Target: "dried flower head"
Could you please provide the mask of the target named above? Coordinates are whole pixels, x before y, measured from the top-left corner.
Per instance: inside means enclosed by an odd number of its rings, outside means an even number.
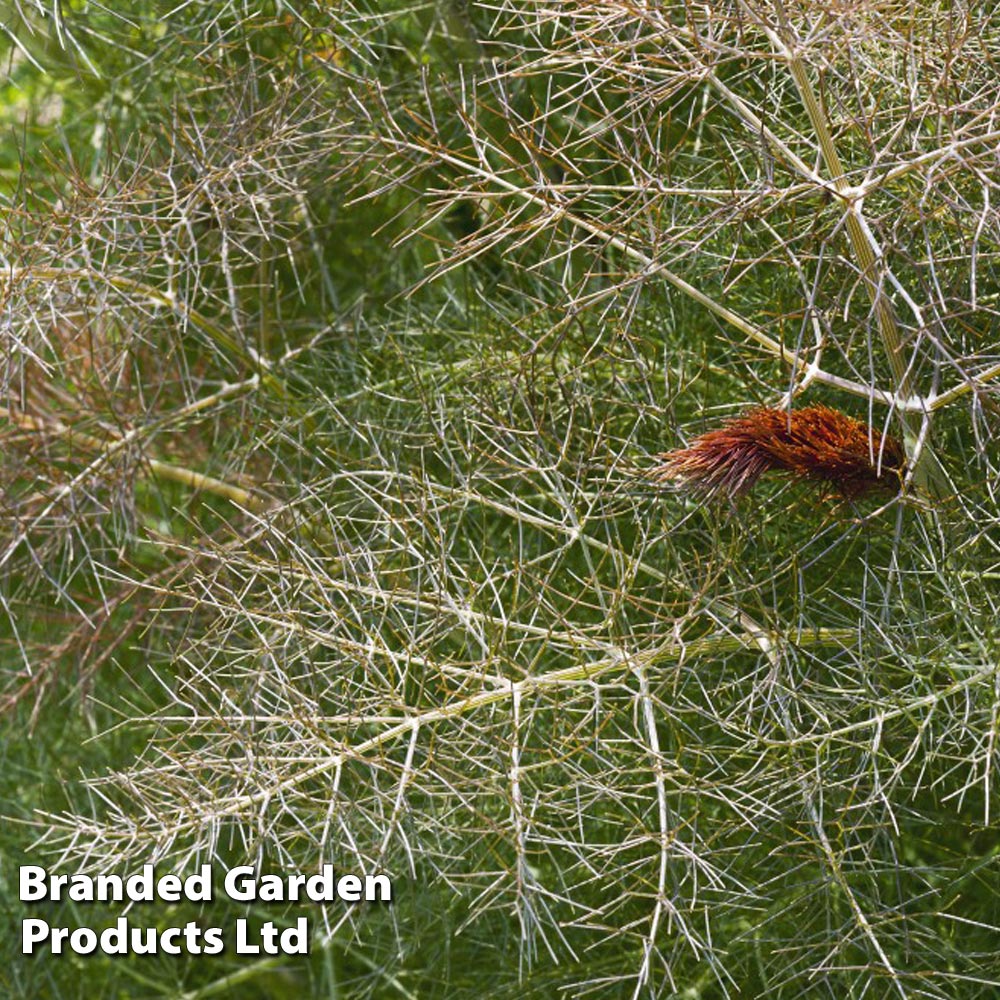
[[[854,498],[877,489],[897,489],[905,462],[905,453],[900,442],[833,408],[817,405],[790,412],[773,408],[762,407],[726,422],[722,427],[698,436],[688,447],[660,455],[662,462],[650,472],[658,482],[677,480],[702,493],[736,496],[747,492],[766,471],[780,471],[799,481],[821,482],[847,498]]]

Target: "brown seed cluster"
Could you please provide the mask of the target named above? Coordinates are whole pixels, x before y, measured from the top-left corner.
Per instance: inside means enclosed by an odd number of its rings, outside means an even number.
[[[698,436],[688,447],[660,455],[661,463],[650,472],[657,481],[678,481],[701,494],[737,496],[749,491],[764,472],[781,472],[796,480],[823,484],[846,497],[855,498],[875,490],[897,490],[905,463],[905,452],[898,441],[833,408],[817,405],[791,411],[762,407],[726,422],[722,427]]]

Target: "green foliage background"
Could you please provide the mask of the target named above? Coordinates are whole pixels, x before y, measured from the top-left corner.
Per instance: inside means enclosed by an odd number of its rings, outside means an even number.
[[[3,5],[0,173],[4,362],[1,617],[3,992],[13,997],[619,997],[988,997],[1000,982],[997,805],[1000,410],[998,403],[996,143],[998,24],[987,8],[916,5],[524,3],[261,4]],[[393,906],[309,911],[318,932],[309,960],[34,958],[19,955],[17,864],[41,859],[76,871],[258,862],[267,871],[387,869],[397,884]],[[653,488],[644,474],[659,453],[750,404],[826,401],[907,440],[914,474],[901,495],[848,503],[780,480],[733,504]],[[789,68],[801,57],[846,173],[832,177],[810,104]],[[854,204],[882,255],[867,274],[847,225]],[[52,921],[97,926],[117,912],[52,906]],[[195,908],[146,907],[144,924],[183,925]],[[217,902],[204,921],[225,926],[244,912]],[[298,911],[259,907],[252,918],[292,920]]]

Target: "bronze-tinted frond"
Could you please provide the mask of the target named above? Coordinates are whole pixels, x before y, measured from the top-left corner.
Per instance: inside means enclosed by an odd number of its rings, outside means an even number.
[[[766,407],[755,409],[695,438],[688,447],[660,455],[661,463],[650,472],[657,481],[677,480],[702,493],[736,496],[747,492],[766,471],[781,471],[794,479],[823,483],[850,499],[877,489],[896,489],[905,465],[905,454],[900,442],[833,408],[817,405],[790,412]]]

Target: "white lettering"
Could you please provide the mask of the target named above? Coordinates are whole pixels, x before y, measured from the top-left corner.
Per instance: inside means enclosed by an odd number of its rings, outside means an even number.
[[[113,927],[105,929],[100,935],[100,948],[103,953],[109,955],[120,955],[127,954],[129,950],[129,930],[126,918],[120,916]]]
[[[335,887],[334,866],[328,863],[324,863],[320,873],[312,876],[307,880],[305,888],[307,898],[314,902],[332,902],[335,898]]]
[[[97,949],[98,943],[98,935],[93,929],[86,927],[82,927],[73,930],[70,936],[70,947],[74,953],[82,955],[90,954]]]
[[[279,952],[284,955],[308,955],[309,942],[307,921],[305,917],[301,917],[296,920],[295,926],[285,929],[281,934],[279,945]]]
[[[184,895],[187,900],[210,902],[212,898],[212,879],[211,866],[203,863],[199,872],[188,876],[184,881]]]
[[[40,866],[28,865],[19,867],[19,897],[22,902],[28,902],[42,900],[47,897],[46,878],[46,870]]]
[[[71,900],[81,902],[86,902],[93,901],[94,897],[94,882],[90,877],[78,874],[70,877],[66,895]],[[111,876],[104,876],[104,878],[111,878]]]
[[[257,900],[271,902],[276,901],[280,901],[284,899],[284,886],[282,878],[276,875],[264,875],[260,880],[257,896]]]
[[[204,930],[204,944],[203,953],[207,955],[212,955],[219,954],[224,951],[225,943],[222,934],[222,929],[217,927],[211,927]]]
[[[236,954],[251,954],[255,955],[260,953],[260,946],[249,944],[247,938],[247,921],[244,917],[236,920]]]
[[[141,873],[130,876],[125,883],[125,892],[130,900],[135,902],[152,901],[156,898],[154,888],[154,868],[152,864],[144,864]],[[120,900],[121,896],[115,898]]]
[[[377,875],[366,875],[365,880],[365,898],[367,902],[376,901],[376,885],[378,889],[377,901],[382,902],[391,902],[392,896],[392,889],[391,882],[387,875],[383,874]]]
[[[294,926],[281,930],[271,921],[266,921],[261,925],[258,937],[260,944],[249,942],[249,929],[247,919],[237,919],[236,950],[238,954],[256,955],[262,953],[268,955],[308,955],[309,943],[307,918],[299,917]]]
[[[56,927],[50,929],[51,950],[53,954],[60,954],[62,951],[62,946],[70,934],[69,928]]]
[[[154,928],[132,928],[130,932],[130,942],[133,954],[156,954],[158,950],[158,931]]]
[[[157,880],[156,887],[157,896],[163,901],[172,902],[176,902],[180,901],[183,886],[179,876],[172,874],[167,874],[162,876]]]
[[[338,894],[342,900],[350,902],[358,902],[361,898],[362,884],[360,878],[355,875],[344,875],[339,879],[337,887]]]
[[[173,955],[178,955],[182,953],[182,949],[177,945],[173,943],[174,939],[180,936],[181,932],[179,928],[169,928],[162,933],[160,941],[160,946],[163,952]]]
[[[193,920],[186,924],[183,932],[185,939],[187,949],[190,954],[201,954],[201,949],[200,944],[201,930]]]
[[[22,954],[28,955],[33,954],[34,946],[48,938],[50,930],[49,926],[45,920],[34,918],[29,918],[22,921]]]
[[[253,879],[254,866],[239,866],[228,871],[225,878],[224,889],[231,900],[241,902],[252,902],[256,900],[256,885]]]

